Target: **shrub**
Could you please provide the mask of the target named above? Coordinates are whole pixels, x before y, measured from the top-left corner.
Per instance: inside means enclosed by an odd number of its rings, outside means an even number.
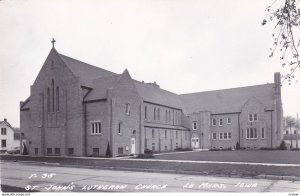
[[[300,149],[298,148],[293,148],[290,150],[295,151],[299,151]]]
[[[232,149],[232,147],[224,148],[220,147],[222,148],[213,148],[209,150],[211,151],[231,151]]]
[[[149,149],[145,149],[144,152],[144,154],[148,154],[152,155],[153,153],[153,151]]]
[[[238,141],[236,144],[236,150],[237,150],[241,149],[240,144]]]
[[[175,151],[192,151],[192,149],[190,148],[175,148]]]
[[[28,151],[26,145],[24,145],[23,150],[23,155],[28,155]]]
[[[146,159],[150,158],[154,158],[155,157],[151,154],[138,154],[137,158]],[[151,152],[152,152],[152,151],[151,150]]]
[[[106,152],[105,156],[106,154],[106,157],[112,157],[112,153],[111,152],[109,143],[108,143]]]
[[[260,150],[276,150],[276,149],[268,147],[261,147]]]
[[[277,148],[280,150],[286,150],[287,149],[286,144],[283,139],[279,147]]]

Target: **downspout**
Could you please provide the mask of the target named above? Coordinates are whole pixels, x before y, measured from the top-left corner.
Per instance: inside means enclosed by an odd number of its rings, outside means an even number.
[[[238,137],[239,141],[239,145],[241,146],[241,139],[240,134],[241,130],[240,129],[240,113],[238,113],[238,131],[239,129],[238,135],[239,139]]]
[[[272,116],[273,112],[272,114],[273,111],[271,111],[271,148],[273,148],[273,114]]]

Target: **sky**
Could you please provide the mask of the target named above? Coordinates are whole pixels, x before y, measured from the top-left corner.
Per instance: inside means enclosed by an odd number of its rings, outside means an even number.
[[[20,121],[19,102],[27,99],[30,95],[30,89],[52,47],[50,41],[54,37],[56,41],[55,48],[60,53],[116,73],[122,73],[126,67],[132,78],[147,82],[157,82],[161,88],[179,94],[264,84],[273,82],[274,72],[286,73],[287,69],[282,68],[278,56],[269,58],[270,50],[274,25],[270,24],[262,27],[261,22],[266,17],[265,9],[273,0],[168,0],[114,0],[110,1],[98,0],[21,0],[0,0],[0,120],[6,118],[15,127],[19,127]],[[291,86],[286,81],[282,86],[282,94],[284,114],[296,117],[297,112],[300,112],[300,71],[298,71]]]

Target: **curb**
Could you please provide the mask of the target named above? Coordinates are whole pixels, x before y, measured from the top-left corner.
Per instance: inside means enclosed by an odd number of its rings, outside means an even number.
[[[255,178],[262,179],[278,180],[294,181],[300,181],[300,177],[294,176],[284,176],[268,175],[257,175],[259,176],[255,176]]]

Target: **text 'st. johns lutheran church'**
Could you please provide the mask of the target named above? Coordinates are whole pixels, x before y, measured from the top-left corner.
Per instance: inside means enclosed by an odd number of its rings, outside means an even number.
[[[31,89],[30,97],[20,104],[21,130],[25,133],[27,149],[30,155],[36,155],[40,156],[51,155],[80,156],[104,156],[109,145],[112,155],[137,154],[144,153],[145,148],[158,152],[171,151],[177,148],[195,148],[206,149],[235,147],[238,142],[244,148],[278,147],[282,138],[282,110],[280,73],[275,73],[274,78],[275,83],[228,89],[179,95],[162,89],[155,83],[140,82],[132,79],[127,69],[120,75],[82,62],[58,53],[53,46]]]

